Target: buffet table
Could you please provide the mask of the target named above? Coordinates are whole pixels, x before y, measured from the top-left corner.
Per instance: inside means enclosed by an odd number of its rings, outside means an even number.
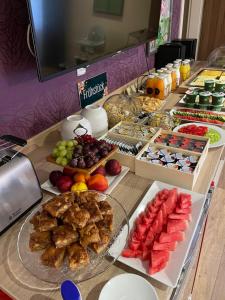
[[[224,250],[225,240],[225,190],[216,187],[211,201],[211,194],[208,198],[210,205],[208,218],[206,222],[207,212],[207,206],[196,241],[192,248],[192,252],[188,266],[183,274],[183,279],[179,288],[179,292],[163,285],[148,277],[146,278],[155,288],[160,300],[175,299],[187,299],[192,292],[192,300],[211,299],[222,299],[222,288],[216,280],[216,274],[222,270],[218,268]],[[55,285],[46,283],[39,280],[27,271],[23,266],[19,259],[17,251],[17,238],[21,225],[24,221],[24,217],[0,237],[0,288],[15,299],[22,300],[28,299],[35,300],[53,300],[61,299],[60,293]],[[56,168],[54,165],[46,161],[46,157],[60,137],[59,130],[60,122],[47,130],[39,134],[28,141],[27,153],[34,165],[41,183],[47,180],[50,171]],[[152,183],[149,179],[145,179],[137,176],[133,173],[129,172],[114,190],[111,195],[120,201],[130,216]],[[97,300],[102,288],[107,281],[114,276],[126,272],[135,273],[140,274],[134,270],[116,261],[106,272],[78,285],[82,294],[83,300]],[[207,195],[212,181],[216,174],[223,153],[224,147],[209,149],[206,161],[201,171],[197,181],[194,187],[194,191]],[[164,109],[171,109],[181,97],[181,94],[171,94],[168,98]],[[52,194],[44,193],[43,201],[49,199]],[[118,93],[121,89],[113,92]],[[202,281],[202,276],[206,277]],[[214,286],[218,286],[217,290]],[[207,271],[210,276],[207,276]],[[204,231],[205,222],[206,226]]]

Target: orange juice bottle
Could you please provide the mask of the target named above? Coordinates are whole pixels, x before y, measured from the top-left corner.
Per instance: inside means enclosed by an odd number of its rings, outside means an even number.
[[[182,63],[180,67],[181,80],[184,81],[188,78],[189,68],[189,62],[188,64],[185,60],[183,61],[182,62]]]
[[[165,78],[164,74],[161,74],[157,76],[155,84],[155,97],[161,100],[164,100],[165,98],[165,88],[166,84],[165,82]]]
[[[187,78],[191,77],[190,76],[191,67],[190,66],[190,59],[185,59],[184,61],[187,65],[187,70],[188,68],[187,74]]]
[[[146,94],[151,96],[154,97],[155,87],[155,76],[154,74],[150,74],[149,73],[148,78],[146,81]]]
[[[172,79],[172,91],[174,91],[176,89],[177,85],[177,77],[176,73],[177,75],[177,70],[174,68],[172,68],[171,71],[172,71],[171,75]]]

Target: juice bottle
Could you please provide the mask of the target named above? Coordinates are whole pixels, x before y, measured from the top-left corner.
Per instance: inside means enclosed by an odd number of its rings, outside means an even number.
[[[157,79],[155,85],[155,97],[161,100],[164,100],[165,98],[165,86],[166,88],[165,75],[163,74],[161,74],[157,76]]]
[[[174,68],[171,69],[172,73],[171,71],[172,83],[172,90],[173,92],[176,88],[177,84],[177,80],[176,76],[177,70]]]
[[[149,76],[148,74],[148,79],[146,81],[146,94],[151,96],[154,97],[155,85],[155,76],[154,74],[150,74]]]
[[[176,86],[177,88],[180,84],[180,76],[181,78],[180,73],[180,68],[179,64],[174,64],[174,68],[176,69]]]
[[[167,73],[168,79],[168,93],[170,93],[172,89],[172,75],[171,77],[172,71],[170,70],[165,71],[166,75]]]
[[[185,59],[184,61],[187,65],[187,70],[188,68],[187,74],[187,78],[191,77],[190,76],[191,67],[190,66],[190,59]]]
[[[178,64],[180,67],[182,60],[183,59],[176,59],[174,62],[174,64]]]
[[[180,68],[180,72],[181,80],[184,81],[188,78],[187,75],[188,77],[189,68],[188,64],[185,60],[183,61],[182,62]]]

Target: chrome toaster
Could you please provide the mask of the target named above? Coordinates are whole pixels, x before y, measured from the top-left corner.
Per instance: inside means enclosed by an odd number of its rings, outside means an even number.
[[[22,147],[26,145],[26,141],[9,135],[0,136],[0,235],[10,226],[31,208],[42,199],[43,196],[37,176],[33,166],[29,158],[14,148],[18,146]]]

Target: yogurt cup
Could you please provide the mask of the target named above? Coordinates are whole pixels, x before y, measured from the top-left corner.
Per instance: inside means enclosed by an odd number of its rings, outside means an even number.
[[[209,104],[209,101],[212,94],[210,93],[212,92],[206,91],[202,91],[204,92],[200,92],[199,95],[199,104]]]
[[[223,104],[224,100],[224,98],[225,94],[222,92],[216,92],[212,94],[212,105],[219,105]]]
[[[214,89],[215,82],[212,78],[212,80],[205,80],[204,83],[204,87],[206,91],[208,91],[212,92]]]
[[[216,80],[215,87],[215,91],[218,92],[225,92],[225,82],[223,81],[218,80],[217,82]]]

